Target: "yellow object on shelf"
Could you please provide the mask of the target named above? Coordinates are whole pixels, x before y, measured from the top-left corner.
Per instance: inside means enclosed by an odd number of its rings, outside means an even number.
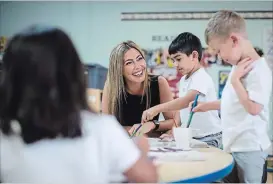
[[[5,49],[7,42],[7,38],[3,36],[0,36],[0,53],[3,53]]]

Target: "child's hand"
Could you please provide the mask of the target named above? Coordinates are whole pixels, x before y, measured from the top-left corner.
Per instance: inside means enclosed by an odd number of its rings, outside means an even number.
[[[252,68],[253,68],[251,64],[253,63],[253,60],[250,58],[246,58],[241,61],[240,60],[235,70],[232,75],[231,81],[232,83],[235,82],[239,80],[252,70]]]
[[[208,111],[207,106],[206,108],[206,103],[200,102],[197,103],[197,106],[193,107],[195,108],[192,107],[194,102],[193,100],[191,103],[190,101],[189,108],[192,109],[193,112],[204,112]]]
[[[132,135],[137,128],[138,128],[140,124],[134,124],[130,129],[128,132],[131,137]]]
[[[172,141],[174,138],[172,134],[162,134],[159,138],[164,141]]]
[[[153,108],[147,109],[147,110],[143,112],[142,117],[141,123],[145,123],[151,120],[159,113],[155,107],[151,107]]]

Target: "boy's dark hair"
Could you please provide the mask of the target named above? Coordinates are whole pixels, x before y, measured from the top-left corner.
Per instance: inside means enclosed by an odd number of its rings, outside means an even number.
[[[198,60],[201,61],[202,55],[202,46],[201,42],[199,38],[193,34],[188,32],[184,32],[180,34],[172,41],[172,42],[170,45],[168,50],[170,55],[175,54],[178,52],[180,52],[186,54],[188,57],[194,51],[198,52]]]
[[[45,28],[38,26],[33,26],[22,32],[18,33],[10,40],[3,56],[3,73],[0,85],[0,130],[5,134],[12,134],[11,122],[16,119],[21,128],[21,135],[25,143],[31,143],[46,138],[54,138],[58,136],[71,138],[82,136],[80,112],[83,110],[89,110],[86,98],[86,86],[84,79],[83,65],[71,40],[64,32],[56,28]]]
[[[261,58],[264,54],[263,50],[258,47],[256,47],[254,48],[257,53]]]

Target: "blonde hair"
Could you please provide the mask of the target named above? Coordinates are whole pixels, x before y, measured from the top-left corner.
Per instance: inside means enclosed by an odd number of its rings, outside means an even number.
[[[212,37],[217,37],[225,39],[226,38],[233,32],[240,33],[245,33],[246,31],[246,27],[244,18],[237,13],[233,11],[227,10],[222,10],[217,12],[210,18],[210,19],[206,29],[205,32],[205,39],[207,44],[208,44]]]
[[[123,76],[124,56],[127,51],[132,48],[137,50],[142,56],[145,59],[143,52],[133,41],[127,41],[121,43],[115,47],[112,51],[110,55],[110,61],[106,82],[106,86],[108,98],[108,112],[111,114],[115,115],[121,124],[123,123],[122,116],[122,111],[121,106],[123,102],[124,98],[126,100],[127,95],[126,94],[126,83]],[[141,103],[143,101],[143,97],[146,96],[146,108],[147,110],[150,106],[150,82],[148,76],[147,70],[146,68],[145,75],[145,79],[143,85],[144,89],[142,95],[142,99]]]

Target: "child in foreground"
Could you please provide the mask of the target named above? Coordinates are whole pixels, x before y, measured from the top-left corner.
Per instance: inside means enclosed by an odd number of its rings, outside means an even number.
[[[33,26],[17,34],[10,40],[3,57],[3,77],[0,84],[0,156],[1,160],[0,169],[1,182],[8,183],[63,183],[67,184],[84,183],[100,183],[121,182],[125,180],[132,182],[154,183],[158,180],[156,169],[152,162],[147,157],[147,147],[144,139],[139,139],[137,143],[143,151],[140,151],[117,121],[113,117],[105,115],[96,115],[87,104],[83,65],[73,43],[67,34],[58,28],[38,26]]]

